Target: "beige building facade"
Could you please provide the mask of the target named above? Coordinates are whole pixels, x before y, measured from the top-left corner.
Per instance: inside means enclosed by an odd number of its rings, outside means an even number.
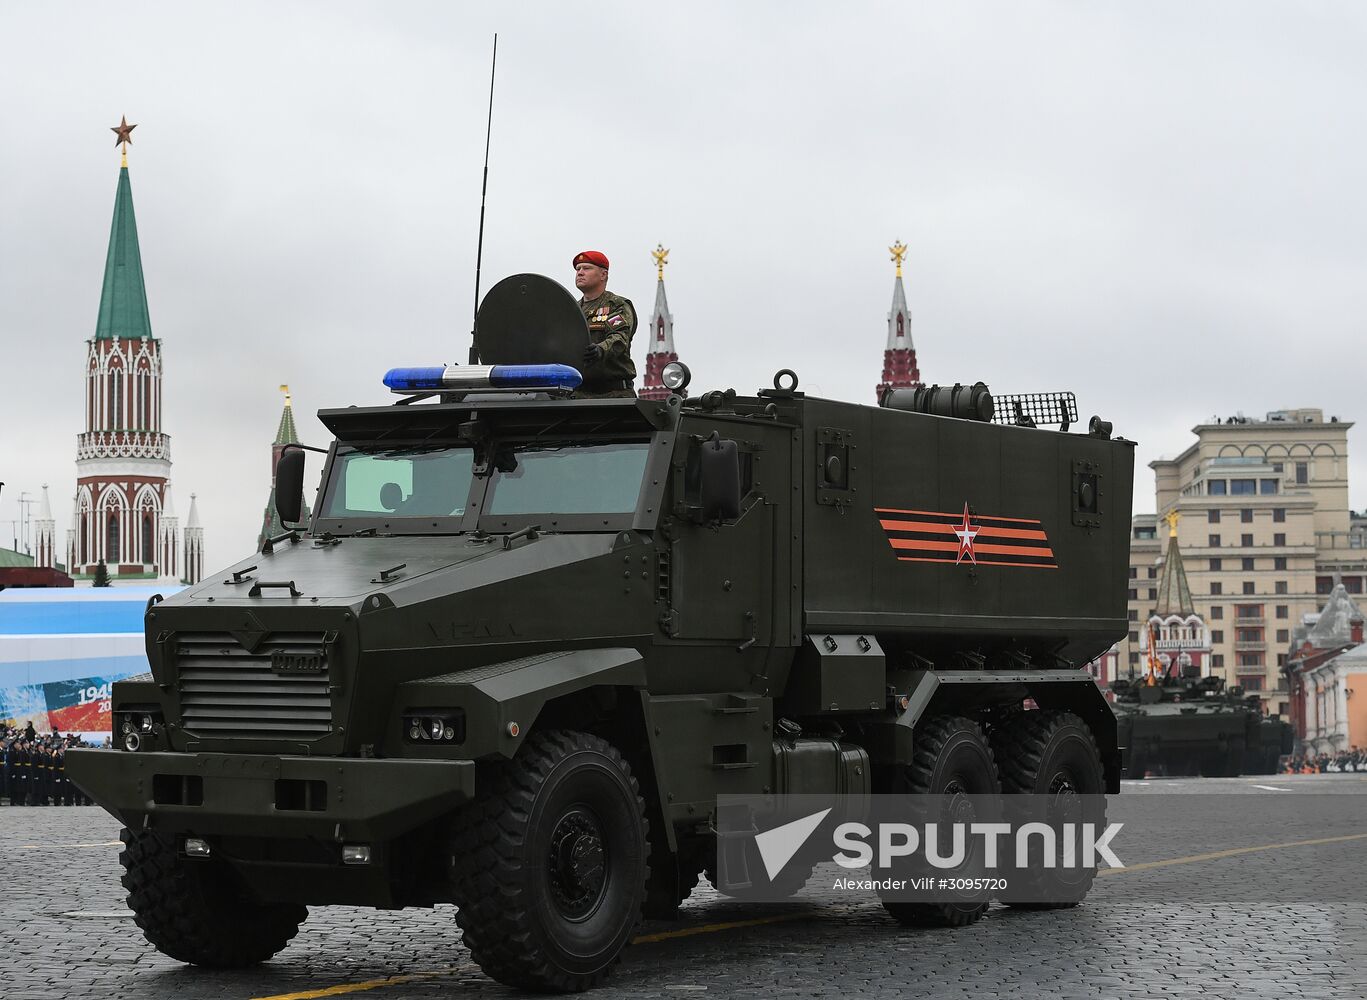
[[[1367,576],[1364,519],[1354,517],[1348,506],[1347,432],[1353,425],[1316,409],[1273,411],[1260,420],[1238,416],[1195,426],[1196,441],[1175,458],[1154,460],[1156,514],[1133,517],[1129,574],[1129,637],[1118,647],[1118,672],[1142,673],[1145,655],[1143,627],[1155,607],[1167,530],[1157,519],[1175,510],[1179,516],[1178,537],[1195,606],[1210,632],[1211,648],[1209,671],[1250,692],[1259,692],[1270,715],[1289,713],[1289,695],[1282,671],[1291,641],[1291,631],[1305,613],[1317,612],[1338,579],[1352,593],[1361,593]]]

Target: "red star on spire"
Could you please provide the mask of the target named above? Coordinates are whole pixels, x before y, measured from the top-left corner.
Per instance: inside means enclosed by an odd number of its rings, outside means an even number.
[[[974,550],[974,541],[979,530],[971,526],[968,506],[965,501],[963,516],[963,523],[954,529],[954,533],[958,536],[960,544],[956,565],[962,562],[963,558],[967,556],[972,564],[976,566],[976,558]]]

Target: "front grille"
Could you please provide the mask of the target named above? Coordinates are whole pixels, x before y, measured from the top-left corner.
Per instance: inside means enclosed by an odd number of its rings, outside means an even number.
[[[305,738],[327,735],[332,730],[332,708],[328,672],[326,640],[322,633],[273,634],[250,652],[227,633],[182,633],[176,637],[179,690],[183,728],[189,733],[218,738]],[[319,671],[295,669],[301,663],[322,666]]]

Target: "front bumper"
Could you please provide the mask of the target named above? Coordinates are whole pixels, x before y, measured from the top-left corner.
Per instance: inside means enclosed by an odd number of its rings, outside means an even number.
[[[147,828],[170,834],[299,838],[368,842],[392,839],[456,808],[474,795],[475,765],[472,761],[431,761],[400,759],[366,759],[240,754],[153,752],[86,749],[67,752],[67,775],[95,801],[132,829]]]

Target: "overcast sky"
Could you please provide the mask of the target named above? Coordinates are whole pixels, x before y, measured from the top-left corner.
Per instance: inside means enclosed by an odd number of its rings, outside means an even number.
[[[649,250],[663,241],[678,350],[701,387],[761,388],[779,367],[794,367],[812,393],[870,403],[879,377],[894,273],[886,249],[897,238],[909,244],[906,283],[920,368],[926,382],[985,381],[997,392],[1075,390],[1083,418],[1098,412],[1139,444],[1135,510],[1153,510],[1151,459],[1186,448],[1193,424],[1211,416],[1315,405],[1346,420],[1365,420],[1363,346],[1367,307],[1367,61],[1367,7],[1359,3],[966,3],[824,4],[176,3],[0,3],[0,474],[0,523],[18,516],[17,494],[50,484],[61,543],[71,512],[85,342],[94,331],[119,162],[109,129],[124,113],[137,127],[129,159],[152,321],[165,353],[165,430],[172,435],[173,483],[182,522],[197,492],[212,570],[251,553],[269,487],[269,449],[288,382],[305,442],[326,444],[317,408],[389,401],[379,379],[389,366],[463,361],[468,347],[491,36],[500,35],[483,281],[535,270],[569,283],[574,252],[601,248],[613,261],[611,286],[649,314],[655,285]],[[1367,445],[1351,431],[1351,505],[1367,507]]]

